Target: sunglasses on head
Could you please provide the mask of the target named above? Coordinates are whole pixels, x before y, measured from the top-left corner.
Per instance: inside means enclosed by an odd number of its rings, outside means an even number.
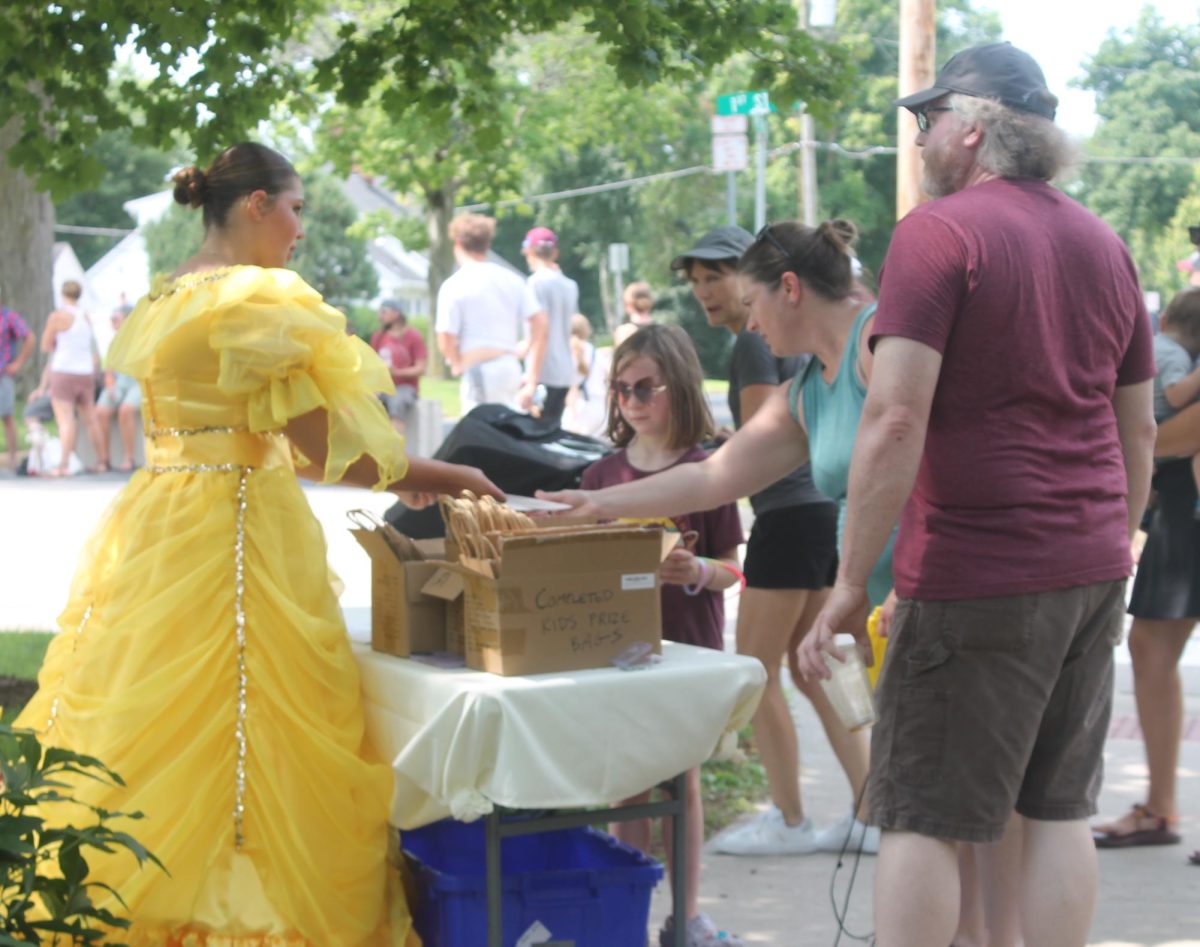
[[[772,244],[786,259],[791,260],[791,254],[779,241],[771,232],[772,224],[768,223],[758,232],[755,238],[756,242],[765,240]]]
[[[932,107],[923,107],[913,110],[917,126],[920,132],[928,132],[932,126],[929,117],[929,113],[954,111],[951,107],[941,106],[934,106]]]
[[[647,380],[642,380],[632,385],[622,382],[612,382],[611,389],[614,395],[621,401],[628,401],[631,397],[640,404],[646,405],[657,395],[667,390],[667,384],[654,386]]]

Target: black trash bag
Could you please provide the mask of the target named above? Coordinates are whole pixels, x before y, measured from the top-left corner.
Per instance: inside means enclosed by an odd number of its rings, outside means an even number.
[[[574,434],[502,405],[485,404],[476,407],[460,420],[434,455],[435,459],[477,467],[505,492],[520,495],[532,495],[535,490],[558,490],[578,487],[584,469],[610,452],[611,447],[596,439]],[[413,511],[398,501],[385,514],[385,520],[405,535],[418,539],[442,537],[445,532],[439,509],[435,506]]]

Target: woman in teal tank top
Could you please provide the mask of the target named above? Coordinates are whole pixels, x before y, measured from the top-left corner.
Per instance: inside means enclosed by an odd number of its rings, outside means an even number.
[[[807,433],[814,482],[820,491],[838,503],[838,542],[840,547],[843,533],[851,457],[866,394],[865,368],[860,357],[861,341],[868,337],[875,311],[875,302],[870,302],[859,309],[850,328],[839,362],[835,363],[833,378],[827,381],[829,371],[819,358],[814,359],[803,373],[795,377],[788,387],[788,407],[793,421]],[[868,580],[868,597],[872,606],[882,605],[892,589],[892,549],[895,532]]]

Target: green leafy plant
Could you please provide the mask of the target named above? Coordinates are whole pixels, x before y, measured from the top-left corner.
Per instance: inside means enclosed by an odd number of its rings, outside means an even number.
[[[130,835],[112,828],[109,823],[117,818],[140,819],[142,814],[111,812],[73,799],[69,777],[90,779],[113,785],[125,785],[119,776],[96,759],[61,748],[43,748],[35,733],[0,723],[0,947],[61,943],[76,945],[108,944],[112,947],[125,947],[106,939],[112,931],[127,929],[131,922],[92,902],[91,889],[102,888],[121,900],[118,892],[102,882],[89,882],[87,853],[128,850],[141,865],[148,861],[163,869],[158,859]],[[56,806],[71,803],[89,808],[97,820],[92,825],[51,827],[44,816]]]

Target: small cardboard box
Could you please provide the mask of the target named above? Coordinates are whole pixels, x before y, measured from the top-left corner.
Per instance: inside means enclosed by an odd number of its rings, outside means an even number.
[[[509,535],[494,534],[500,557],[495,560],[463,560],[460,567],[466,586],[464,617],[466,666],[502,675],[532,674],[606,666],[636,642],[645,642],[661,653],[661,608],[657,568],[679,539],[676,534],[638,527],[554,528]]]
[[[439,559],[400,559],[379,530],[353,529],[352,534],[372,559],[372,602],[371,643],[373,650],[404,657],[412,654],[451,650],[447,645],[447,605],[443,599],[423,593],[422,589],[447,564]],[[422,548],[424,554],[437,554],[438,549]]]

